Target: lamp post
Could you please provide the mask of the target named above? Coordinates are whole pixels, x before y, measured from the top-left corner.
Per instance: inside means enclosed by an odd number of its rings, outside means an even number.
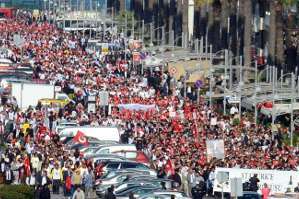
[[[213,75],[214,70],[211,68],[209,70],[209,107],[211,111],[212,105],[212,82],[214,78]]]

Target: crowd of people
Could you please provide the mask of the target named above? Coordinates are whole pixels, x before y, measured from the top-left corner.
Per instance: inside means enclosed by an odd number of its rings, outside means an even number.
[[[90,54],[85,51],[87,39],[80,33],[67,33],[46,22],[39,22],[25,18],[20,18],[16,20],[0,21],[0,41],[1,47],[11,49],[14,55],[11,59],[16,62],[27,60],[34,65],[34,78],[47,81],[53,85],[60,86],[62,91],[71,97],[72,101],[64,107],[49,106],[45,107],[39,104],[35,107],[30,107],[25,111],[19,110],[13,99],[9,99],[0,106],[0,139],[6,143],[6,148],[1,153],[1,170],[6,184],[26,184],[36,187],[42,194],[38,194],[37,198],[48,198],[49,194],[48,185],[52,185],[53,194],[59,193],[59,187],[62,186],[64,195],[70,197],[75,194],[77,199],[84,198],[83,189],[87,198],[92,195],[95,168],[88,159],[84,159],[75,151],[66,150],[56,133],[55,128],[60,120],[76,120],[80,125],[103,126],[118,126],[122,134],[122,142],[127,143],[135,143],[139,149],[149,151],[155,168],[160,178],[171,178],[190,196],[197,196],[197,189],[193,189],[204,183],[205,192],[211,192],[215,178],[215,167],[293,170],[299,170],[299,151],[296,147],[292,147],[284,144],[283,137],[287,131],[281,127],[275,134],[268,128],[261,125],[255,126],[246,116],[242,117],[239,123],[233,122],[239,114],[232,114],[224,115],[218,112],[219,106],[214,103],[211,109],[204,98],[197,99],[191,92],[184,98],[183,93],[183,82],[174,79],[169,72],[158,70],[141,72],[136,64],[132,65],[132,53],[129,49],[125,50],[127,39],[118,35],[111,35],[109,39],[120,46],[120,50],[112,51],[105,55],[96,53]],[[97,108],[95,112],[87,112],[87,96],[96,94],[101,90],[109,91],[109,106],[106,110],[99,106],[99,99],[97,96]],[[225,159],[208,158],[206,151],[206,140],[223,139],[225,144]],[[137,110],[119,109],[119,104],[132,104],[155,105],[155,109],[143,110]],[[13,43],[13,34],[20,34],[25,40],[25,45],[21,49]],[[170,159],[175,171],[170,174],[166,172],[165,166]]]

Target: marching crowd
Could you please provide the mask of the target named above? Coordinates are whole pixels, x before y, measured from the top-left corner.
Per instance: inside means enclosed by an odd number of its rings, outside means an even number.
[[[204,182],[205,186],[203,192],[211,192],[215,178],[214,171],[216,166],[227,167],[290,170],[299,170],[299,149],[284,144],[283,138],[288,132],[283,127],[273,134],[270,129],[260,125],[256,127],[246,116],[242,117],[239,124],[234,122],[237,115],[233,113],[228,115],[220,114],[218,104],[213,104],[211,110],[203,98],[197,99],[191,90],[184,99],[183,94],[183,82],[176,80],[167,72],[159,70],[149,71],[145,70],[143,75],[132,62],[132,54],[128,49],[124,49],[126,38],[110,35],[108,40],[123,47],[119,50],[110,52],[106,55],[93,54],[87,53],[85,49],[87,40],[79,33],[67,33],[46,22],[29,21],[25,19],[0,21],[0,43],[1,47],[10,49],[14,52],[13,61],[18,62],[29,60],[34,66],[34,78],[48,81],[57,86],[61,86],[63,92],[71,96],[73,101],[63,107],[44,107],[39,104],[35,107],[30,107],[25,111],[18,110],[13,99],[8,99],[0,108],[0,139],[7,144],[7,148],[1,152],[0,165],[0,172],[3,176],[6,184],[27,184],[39,190],[36,198],[50,198],[50,192],[47,185],[52,185],[53,194],[58,193],[61,185],[65,196],[70,197],[75,195],[77,199],[91,197],[94,180],[95,168],[88,159],[83,159],[77,151],[66,150],[56,134],[55,127],[60,120],[75,120],[81,125],[104,126],[119,126],[122,134],[122,141],[126,143],[135,143],[140,150],[149,150],[155,168],[160,178],[171,178],[190,196],[197,198],[201,197],[193,188]],[[105,110],[98,107],[96,112],[87,112],[87,97],[101,90],[109,91],[110,97],[109,108]],[[221,160],[207,157],[205,141],[210,139],[224,139],[225,147],[225,158]],[[155,105],[155,109],[145,110],[135,110],[119,109],[118,104],[132,104]],[[26,39],[22,50],[13,43],[13,36],[16,32]],[[174,167],[173,172],[167,173],[165,168],[169,159]]]

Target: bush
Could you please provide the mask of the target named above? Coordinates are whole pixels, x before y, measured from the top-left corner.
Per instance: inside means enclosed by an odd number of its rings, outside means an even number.
[[[4,185],[0,190],[0,198],[3,199],[30,199],[34,198],[34,190],[32,187],[25,185]]]
[[[24,195],[20,193],[14,192],[2,192],[2,189],[0,192],[0,198],[3,199],[30,199]]]

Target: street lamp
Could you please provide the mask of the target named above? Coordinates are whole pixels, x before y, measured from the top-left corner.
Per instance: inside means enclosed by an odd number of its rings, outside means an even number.
[[[213,75],[214,71],[214,69],[210,68],[209,71],[209,107],[211,111],[212,105],[212,82],[214,79]]]

